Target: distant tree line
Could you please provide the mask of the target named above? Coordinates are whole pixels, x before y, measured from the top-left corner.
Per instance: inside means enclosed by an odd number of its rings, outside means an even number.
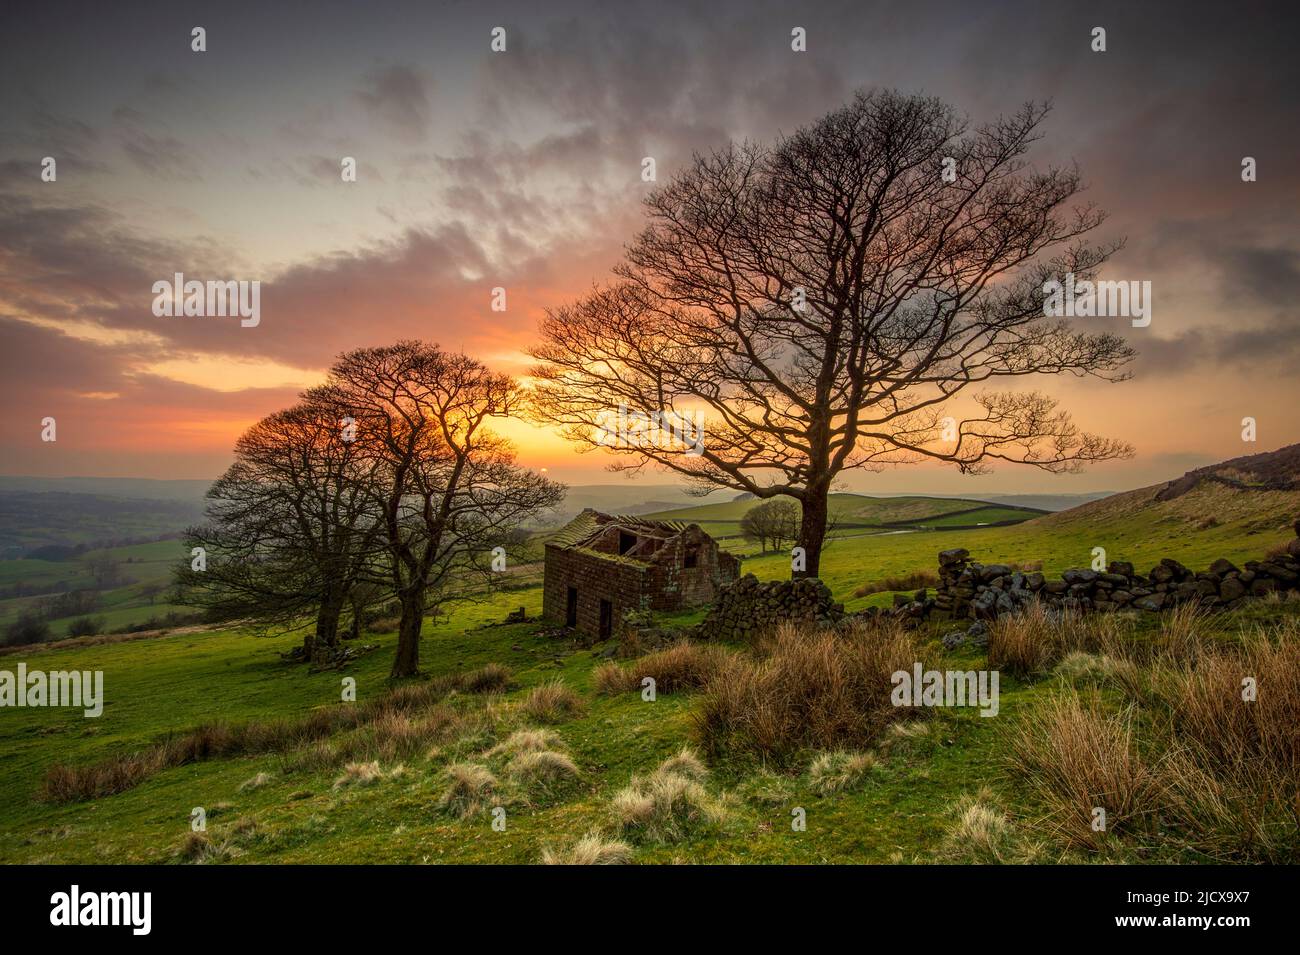
[[[419,633],[425,617],[446,601],[478,585],[491,585],[502,560],[518,560],[526,537],[517,531],[524,522],[561,502],[563,487],[515,464],[510,444],[489,429],[490,420],[515,414],[522,397],[516,384],[473,359],[416,340],[358,350],[340,356],[323,385],[305,392],[297,404],[260,420],[236,442],[235,461],[208,491],[205,522],[184,537],[192,555],[176,575],[186,603],[204,608],[211,620],[253,620],[269,628],[304,629],[303,657],[325,662],[337,654],[346,620],[355,634],[368,607],[390,603],[399,619],[393,677],[410,676],[419,670]]]

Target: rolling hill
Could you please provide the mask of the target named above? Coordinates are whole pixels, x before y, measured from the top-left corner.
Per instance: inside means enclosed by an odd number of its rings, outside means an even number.
[[[1046,513],[1039,509],[999,504],[970,499],[915,496],[899,497],[874,497],[850,493],[838,493],[830,495],[830,509],[833,525],[832,536],[843,538],[903,530],[948,529],[1000,526],[1022,522]],[[669,509],[643,515],[649,518],[696,523],[717,539],[731,541],[733,550],[741,540],[740,521],[749,510],[763,502],[753,498],[719,503]]]

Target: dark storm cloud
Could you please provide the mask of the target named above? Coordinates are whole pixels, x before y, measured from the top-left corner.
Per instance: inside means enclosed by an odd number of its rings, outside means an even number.
[[[1255,304],[1289,310],[1294,314],[1300,307],[1300,251],[1293,247],[1274,246],[1270,247],[1236,247],[1223,250],[1220,254],[1219,263],[1222,272],[1225,292],[1230,299],[1242,304]]]

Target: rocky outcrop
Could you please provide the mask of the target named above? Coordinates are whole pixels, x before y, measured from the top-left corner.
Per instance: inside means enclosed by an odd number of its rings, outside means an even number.
[[[1300,591],[1300,521],[1296,521],[1296,538],[1290,541],[1285,552],[1256,561],[1246,561],[1241,568],[1226,559],[1215,560],[1206,570],[1193,571],[1174,559],[1165,558],[1143,575],[1136,572],[1131,562],[1110,562],[1105,572],[1076,568],[1068,569],[1058,578],[1049,578],[1040,572],[1026,573],[1002,564],[982,564],[972,560],[964,547],[938,553],[940,582],[934,598],[934,609],[957,618],[991,619],[1020,610],[1034,600],[1068,611],[1083,612],[1130,609],[1154,613],[1190,601],[1215,608],[1229,609],[1248,599],[1265,596],[1273,591]]]
[[[698,636],[709,639],[746,639],[786,621],[805,623],[833,623],[845,617],[843,605],[834,602],[831,590],[817,578],[761,582],[752,574],[746,574],[737,581],[722,587],[717,600],[695,632]]]

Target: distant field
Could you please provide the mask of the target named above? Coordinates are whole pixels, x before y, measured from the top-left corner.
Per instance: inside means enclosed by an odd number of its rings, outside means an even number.
[[[930,528],[979,525],[1028,520],[1043,513],[1039,510],[1001,505],[991,505],[977,500],[923,497],[878,498],[855,494],[840,493],[830,495],[829,507],[834,523],[832,537],[858,537],[870,532],[903,527]],[[697,523],[715,538],[728,541],[728,549],[741,553],[753,548],[741,539],[740,521],[749,510],[763,502],[753,499],[654,512],[643,516],[652,519]]]
[[[184,612],[187,608],[165,603],[165,594],[154,594],[152,604],[146,590],[160,585],[166,588],[171,582],[173,569],[184,553],[180,540],[170,540],[95,550],[65,561],[25,560],[0,560],[0,588],[12,588],[19,584],[42,588],[44,595],[14,597],[0,600],[0,626],[7,624],[23,611],[32,607],[51,593],[91,589],[96,582],[90,564],[98,557],[109,556],[116,560],[120,584],[99,592],[100,606],[88,614],[76,614],[50,620],[50,628],[55,637],[64,637],[69,623],[81,616],[103,617],[106,629],[136,624],[172,611]]]

